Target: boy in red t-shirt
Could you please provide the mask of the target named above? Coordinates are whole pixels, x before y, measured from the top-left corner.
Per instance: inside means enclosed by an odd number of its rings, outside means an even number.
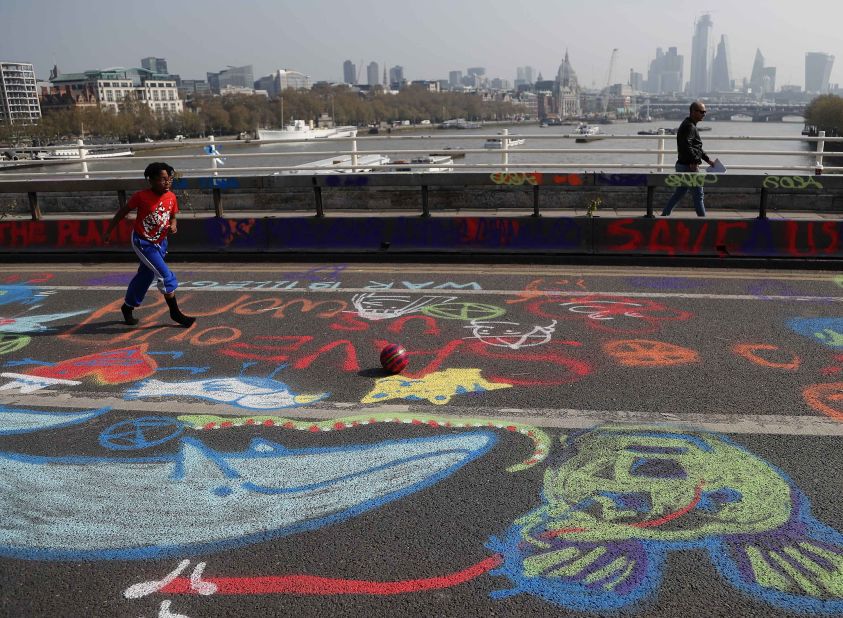
[[[175,294],[178,283],[177,279],[164,261],[168,245],[168,233],[176,234],[177,230],[176,214],[178,210],[176,197],[170,190],[175,170],[165,162],[154,162],[145,167],[144,175],[151,187],[133,194],[127,203],[116,212],[105,233],[107,241],[117,225],[131,210],[138,210],[131,239],[133,248],[141,263],[136,274],[129,284],[121,310],[126,325],[135,325],[139,322],[133,315],[133,310],[141,304],[151,284],[155,280],[169,307],[171,318],[184,327],[190,327],[195,321],[195,317],[185,316],[179,309]]]

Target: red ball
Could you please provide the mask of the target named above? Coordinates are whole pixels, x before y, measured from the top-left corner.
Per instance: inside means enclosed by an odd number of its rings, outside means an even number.
[[[380,361],[384,369],[390,373],[396,374],[401,372],[409,365],[409,359],[407,351],[400,344],[387,344],[382,350],[380,354]]]

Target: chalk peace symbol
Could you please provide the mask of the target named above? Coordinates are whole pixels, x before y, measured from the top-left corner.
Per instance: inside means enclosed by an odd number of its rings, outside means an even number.
[[[162,444],[179,436],[183,432],[185,427],[181,422],[171,418],[161,417],[142,417],[121,422],[113,425],[102,431],[99,436],[99,445],[112,450],[139,450]]]
[[[422,313],[432,317],[456,320],[490,320],[501,316],[507,313],[505,309],[497,306],[470,302],[457,302],[455,303],[445,303],[429,306],[422,309]]]

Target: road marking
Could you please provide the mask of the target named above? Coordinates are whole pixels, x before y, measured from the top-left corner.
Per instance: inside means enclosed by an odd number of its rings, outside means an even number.
[[[843,423],[824,416],[807,415],[707,414],[680,414],[618,410],[598,410],[563,408],[501,408],[450,406],[448,415],[430,406],[389,405],[365,406],[355,402],[322,403],[317,407],[298,407],[269,412],[261,410],[260,415],[297,419],[324,420],[371,413],[435,414],[439,416],[458,417],[478,417],[547,428],[570,429],[584,429],[607,423],[652,424],[665,425],[730,434],[744,434],[802,436],[843,436]],[[112,397],[71,397],[67,395],[30,394],[0,395],[0,405],[16,405],[32,409],[36,407],[75,409],[87,409],[111,407],[114,411],[146,414],[191,415],[249,416],[257,412],[223,404],[125,400]]]
[[[316,294],[357,293],[398,294],[398,295],[419,294],[428,295],[432,292],[466,295],[485,296],[520,296],[540,299],[604,296],[609,297],[726,300],[742,300],[767,301],[771,300],[813,302],[843,302],[843,297],[825,296],[722,294],[620,291],[605,292],[573,290],[567,291],[479,290],[456,288],[437,288],[415,289],[393,288],[388,289],[374,288],[346,288],[340,287],[327,289],[303,287],[285,288],[257,288],[220,285],[216,286],[197,286],[184,285],[179,287],[180,292],[234,292],[265,293],[312,293]],[[57,291],[125,291],[125,286],[43,286],[30,286],[34,289]]]

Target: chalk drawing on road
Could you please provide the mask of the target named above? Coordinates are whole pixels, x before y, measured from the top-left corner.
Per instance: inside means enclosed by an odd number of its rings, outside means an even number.
[[[787,325],[795,332],[808,338],[819,342],[833,349],[843,349],[843,318],[794,318],[787,321]]]
[[[544,460],[549,453],[551,442],[549,435],[538,427],[504,420],[456,417],[447,417],[422,414],[390,413],[375,413],[322,421],[304,421],[273,416],[259,416],[237,417],[210,415],[183,415],[178,417],[179,421],[196,430],[223,430],[238,427],[252,428],[265,427],[275,427],[286,430],[295,430],[316,433],[351,429],[379,423],[394,424],[402,424],[408,427],[423,427],[450,429],[481,429],[498,430],[516,433],[529,439],[533,444],[533,452],[529,458],[506,469],[510,472],[515,472],[529,468]]]
[[[43,332],[51,330],[51,327],[45,326],[44,323],[50,322],[89,313],[90,309],[77,311],[60,313],[29,316],[8,317],[0,316],[0,332],[11,333],[26,333]]]
[[[0,555],[18,558],[56,560],[141,559],[191,555],[220,551],[335,524],[404,497],[440,481],[487,452],[498,439],[488,430],[331,448],[290,449],[279,443],[255,437],[244,452],[218,452],[197,439],[182,436],[178,453],[167,456],[138,458],[70,457],[45,457],[0,451],[0,465],[5,481],[0,487]]]
[[[179,437],[184,430],[184,425],[179,421],[169,417],[142,417],[131,419],[114,424],[102,431],[99,436],[100,445],[111,450],[140,450],[157,446]]]
[[[806,387],[803,391],[803,397],[807,404],[816,410],[830,417],[839,421],[843,421],[843,382],[833,382],[835,383],[816,384]]]
[[[781,356],[782,351],[779,346],[772,344],[761,344],[739,343],[732,347],[733,351],[740,356],[757,365],[770,368],[794,371],[798,370],[801,365],[801,358],[796,354],[785,352],[784,354],[790,357],[784,360],[776,360],[776,357]]]
[[[167,382],[156,379],[149,379],[125,392],[127,400],[155,397],[189,397],[230,404],[244,409],[265,410],[273,410],[301,406],[316,402],[328,397],[330,393],[326,392],[315,394],[295,394],[287,384],[274,379],[275,375],[287,365],[280,365],[268,377],[255,377],[242,375],[235,377],[214,378],[173,382]],[[244,364],[243,369],[255,364],[251,362]]]
[[[27,346],[31,341],[31,337],[23,335],[12,336],[0,333],[0,355],[3,355],[18,351]]]
[[[55,292],[52,290],[39,289],[28,285],[0,285],[0,306],[17,303],[27,305],[33,305],[43,301],[49,295]]]
[[[526,592],[569,609],[584,611],[609,611],[625,608],[657,593],[669,551],[704,549],[723,578],[744,593],[789,611],[838,613],[843,611],[843,535],[814,519],[807,498],[783,472],[724,437],[713,434],[682,432],[655,426],[608,426],[571,435],[545,475],[541,506],[519,518],[501,538],[491,538],[487,546],[503,556],[504,564],[492,574],[508,576],[514,588],[493,593],[497,599]]]
[[[96,383],[104,385],[109,384],[120,384],[140,380],[154,374],[157,368],[157,363],[147,352],[148,344],[144,343],[139,345],[100,352],[70,359],[53,364],[44,365],[28,371],[27,374],[33,376],[70,380],[88,377],[93,378]]]
[[[26,394],[50,388],[54,386],[78,386],[82,382],[74,380],[68,380],[42,377],[10,372],[2,372],[0,377],[12,380],[0,386],[0,391],[16,391],[22,394]]]
[[[99,416],[109,411],[108,407],[95,410],[88,410],[80,412],[61,412],[14,408],[0,405],[0,435],[9,435],[27,433],[43,430],[60,428],[83,423]]]
[[[604,351],[621,365],[629,367],[668,367],[696,363],[700,361],[699,355],[695,350],[681,346],[660,341],[640,339],[609,341],[603,345]]]
[[[474,338],[487,345],[495,347],[505,347],[515,350],[527,347],[534,347],[542,345],[550,341],[554,332],[557,321],[553,320],[548,326],[534,325],[530,326],[522,325],[518,322],[504,321],[473,320],[466,328],[471,329],[473,335],[465,339]]]
[[[449,301],[427,306],[422,309],[422,313],[431,317],[452,320],[492,320],[505,314],[507,309],[494,305],[471,302],[455,302]]]
[[[472,393],[481,393],[493,390],[511,388],[512,384],[488,381],[482,377],[480,369],[473,369],[449,369],[428,374],[421,378],[412,379],[398,375],[379,378],[371,391],[362,398],[361,403],[374,403],[393,399],[426,400],[437,405],[448,404],[453,396]]]
[[[352,296],[352,304],[359,316],[373,321],[379,320],[390,319],[417,312],[431,305],[446,303],[456,299],[456,297],[438,296],[422,296],[414,298],[411,296],[403,295],[368,293],[362,293]]]

